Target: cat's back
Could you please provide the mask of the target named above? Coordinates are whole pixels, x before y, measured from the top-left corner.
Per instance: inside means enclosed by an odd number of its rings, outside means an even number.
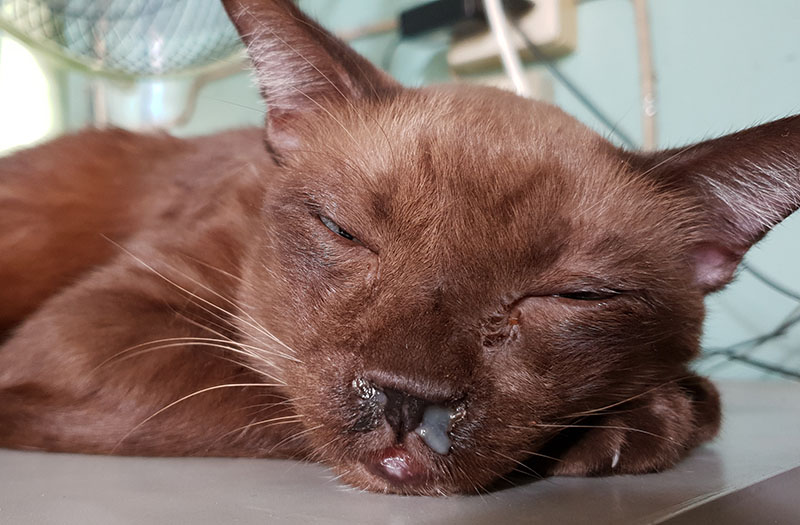
[[[119,129],[97,130],[92,129],[69,135],[0,159],[0,281],[3,289],[0,304],[0,327],[13,325],[36,308],[43,300],[85,271],[110,259],[118,250],[109,239],[122,243],[137,237],[186,237],[188,231],[209,223],[223,223],[225,228],[237,230],[247,218],[224,210],[231,200],[244,201],[243,206],[257,206],[262,186],[269,178],[273,164],[264,149],[261,129],[247,129],[188,139],[177,138],[163,133],[135,133]]]

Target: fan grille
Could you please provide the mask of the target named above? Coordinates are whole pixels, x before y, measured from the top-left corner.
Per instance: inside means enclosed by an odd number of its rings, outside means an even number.
[[[0,26],[36,44],[95,70],[126,75],[143,76],[161,75],[204,66],[230,56],[241,48],[238,36],[218,0],[0,0]]]

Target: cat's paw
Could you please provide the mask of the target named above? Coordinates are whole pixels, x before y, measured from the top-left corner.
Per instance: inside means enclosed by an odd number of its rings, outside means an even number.
[[[560,460],[552,464],[551,473],[557,475],[582,476],[599,476],[615,474],[638,474],[663,470],[672,466],[697,445],[712,438],[718,431],[720,419],[719,397],[715,387],[707,380],[696,375],[655,389],[649,393],[622,405],[609,409],[608,413],[598,417],[589,417],[569,429],[577,435],[576,440],[560,456]]]

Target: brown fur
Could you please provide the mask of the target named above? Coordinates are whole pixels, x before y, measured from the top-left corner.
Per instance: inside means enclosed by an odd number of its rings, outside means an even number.
[[[585,475],[650,472],[667,468],[717,432],[720,417],[717,390],[686,367],[698,353],[705,294],[727,284],[745,250],[800,204],[800,118],[794,117],[684,149],[648,155],[619,150],[556,108],[487,88],[459,86],[403,89],[283,1],[229,0],[224,3],[250,49],[269,109],[266,132],[251,130],[189,140],[112,130],[82,132],[0,160],[0,329],[12,330],[0,350],[0,446],[89,453],[295,457],[323,461],[354,486],[380,491],[435,494],[476,491],[533,457],[538,473]],[[450,454],[436,455],[413,434],[398,436],[385,422],[380,408],[360,402],[352,385],[357,377],[437,403],[462,403],[466,415],[452,427]],[[376,474],[375,465],[400,449],[416,475],[407,483]],[[337,236],[318,216],[329,217],[356,239]]]

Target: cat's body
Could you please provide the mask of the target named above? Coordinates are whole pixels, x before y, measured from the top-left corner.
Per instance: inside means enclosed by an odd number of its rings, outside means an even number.
[[[28,335],[24,326],[0,352],[0,384],[3,389],[1,440],[29,448],[108,453],[127,431],[181,394],[226,382],[258,382],[251,372],[220,357],[235,357],[234,352],[206,347],[222,336],[196,326],[197,322],[228,337],[233,332],[228,317],[239,283],[243,257],[257,226],[255,222],[273,162],[263,155],[263,132],[253,129],[186,141],[163,135],[134,134],[120,130],[81,132],[4,160],[4,181],[0,184],[4,214],[10,226],[2,242],[3,328],[10,328],[25,318],[37,333]],[[270,396],[243,388],[228,392],[212,392],[175,410],[163,423],[166,437],[145,429],[122,443],[118,452],[154,455],[262,455],[278,441],[259,439],[256,445],[208,436],[197,441],[185,439],[198,410],[212,405],[218,397],[247,399],[242,411],[205,411],[203,419],[218,437],[271,411],[247,409],[254,399],[266,402]],[[64,342],[64,349],[26,344],[30,338]],[[173,338],[194,336],[206,339],[193,347]],[[165,338],[166,352],[146,351],[161,344],[136,346]],[[93,153],[76,162],[75,155],[86,148]],[[117,355],[127,347],[134,347],[130,353]],[[141,393],[131,402],[131,391]]]
[[[401,88],[284,2],[231,0],[225,4],[250,47],[269,109],[265,146],[261,131],[242,131],[188,141],[114,131],[88,131],[0,160],[0,321],[12,334],[0,349],[0,446],[79,452],[163,455],[228,455],[308,458],[329,464],[349,483],[375,490],[411,493],[476,491],[532,457],[541,459],[537,472],[582,475],[647,472],[665,468],[717,432],[720,406],[714,387],[687,369],[699,348],[704,295],[727,284],[745,250],[800,204],[800,119],[795,117],[685,149],[646,155],[621,151],[557,109],[485,87]]]

